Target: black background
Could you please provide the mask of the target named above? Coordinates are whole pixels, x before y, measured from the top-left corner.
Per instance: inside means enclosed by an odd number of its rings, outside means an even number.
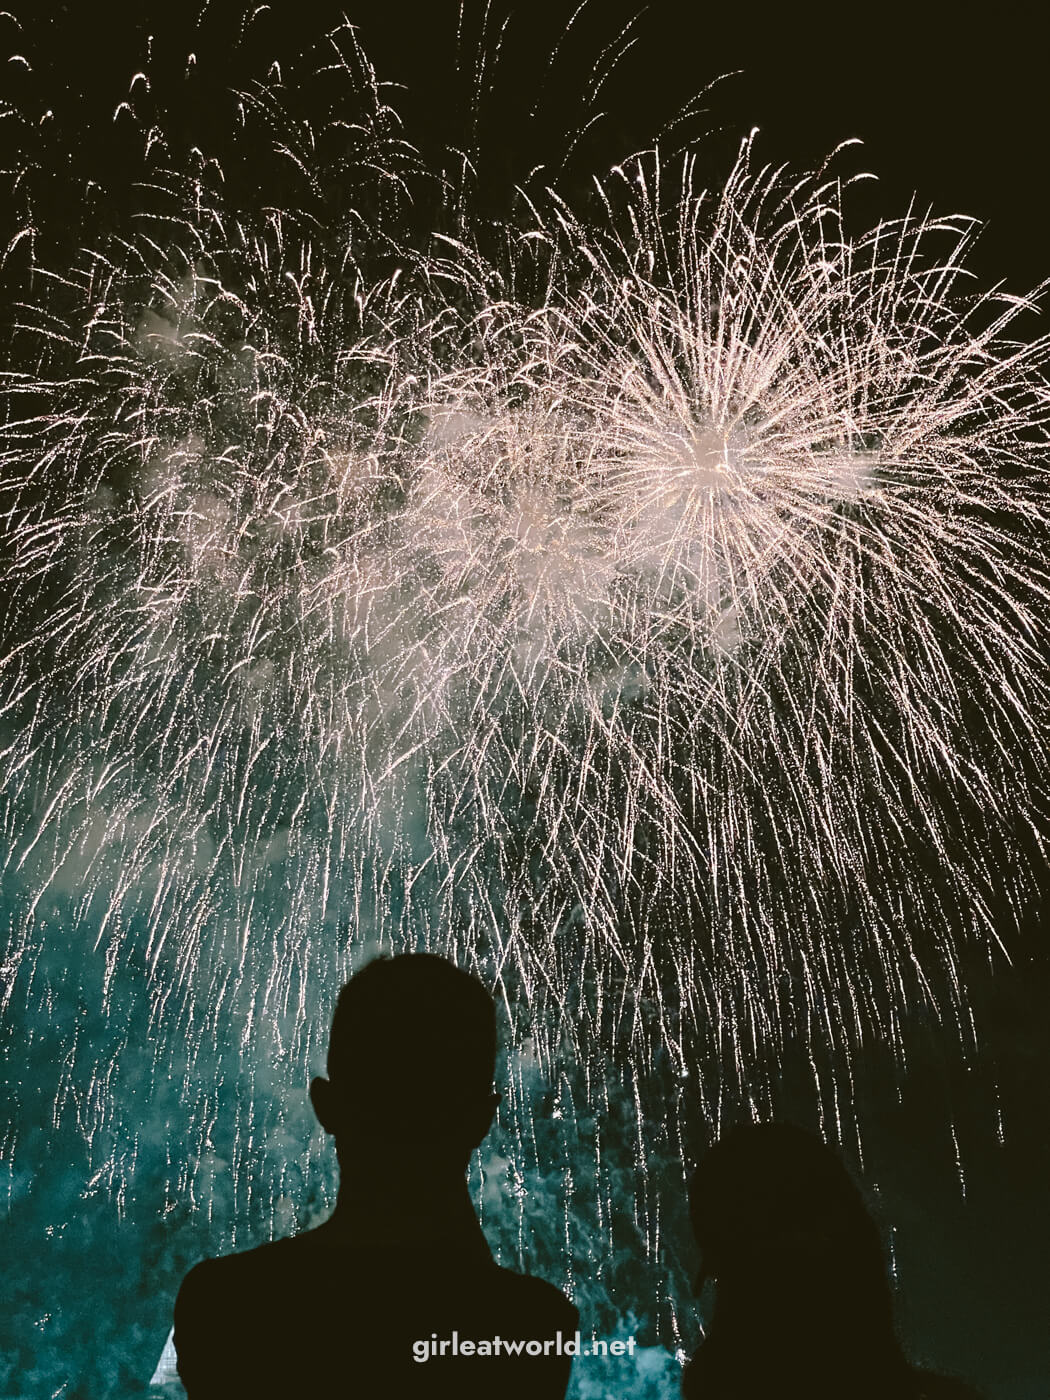
[[[549,56],[577,6],[534,0],[514,8],[482,134],[492,159],[520,169],[545,131],[556,144],[596,54],[635,16],[635,42],[603,90],[605,153],[614,155],[649,139],[655,127],[692,96],[727,74],[705,103],[709,116],[700,126],[722,134],[710,142],[712,176],[721,168],[720,151],[757,125],[760,158],[799,165],[819,161],[840,142],[858,137],[865,145],[849,164],[879,176],[856,205],[858,219],[902,213],[914,194],[919,208],[971,214],[988,224],[972,263],[984,278],[1023,292],[1046,276],[1046,60],[1035,8],[986,6],[977,20],[960,6],[687,4],[682,0],[656,0],[644,10],[621,0],[591,0],[552,64]],[[259,14],[245,39],[239,3],[58,4],[15,0],[10,9],[20,22],[0,18],[0,52],[27,54],[35,72],[28,78],[21,64],[7,64],[4,82],[12,96],[29,81],[53,110],[61,106],[80,143],[120,164],[112,115],[152,36],[154,91],[167,109],[166,123],[207,132],[215,93],[241,79],[262,52],[293,53],[347,14],[382,78],[406,85],[396,100],[413,138],[434,142],[463,136],[461,113],[471,82],[456,69],[485,31],[493,48],[507,7],[467,0],[462,25],[456,0],[407,5],[276,1]],[[186,54],[196,53],[193,84],[184,82]],[[539,97],[539,124],[521,118]],[[600,167],[602,140],[591,146]]]

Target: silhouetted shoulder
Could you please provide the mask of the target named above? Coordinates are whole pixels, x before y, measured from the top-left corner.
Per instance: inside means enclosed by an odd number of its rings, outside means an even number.
[[[964,1381],[909,1367],[905,1374],[883,1379],[856,1374],[834,1381],[825,1376],[794,1378],[790,1384],[805,1388],[790,1391],[790,1396],[807,1394],[853,1400],[863,1396],[865,1400],[983,1400],[982,1396]],[[765,1400],[775,1394],[787,1396],[788,1392],[779,1388],[783,1377],[773,1357],[767,1367],[743,1374],[740,1370],[712,1371],[701,1365],[699,1355],[684,1370],[681,1394],[684,1400]]]
[[[415,1255],[335,1247],[323,1229],[241,1253],[199,1263],[185,1278],[175,1307],[175,1341],[179,1372],[191,1400],[244,1393],[262,1397],[395,1394],[407,1396],[479,1396],[493,1394],[560,1400],[567,1385],[571,1360],[557,1343],[570,1341],[578,1327],[578,1309],[551,1283],[497,1266],[486,1248]],[[544,1343],[540,1358],[508,1349],[518,1343]]]
[[[524,1310],[540,1315],[562,1318],[570,1316],[578,1319],[578,1311],[561,1290],[547,1281],[531,1275],[524,1275],[497,1265],[494,1271],[496,1276],[492,1283],[494,1287],[505,1291],[508,1301],[513,1301]]]
[[[199,1336],[209,1336],[217,1332],[230,1333],[242,1314],[265,1312],[273,1308],[290,1306],[289,1294],[301,1290],[305,1282],[324,1285],[323,1269],[317,1270],[315,1252],[296,1247],[295,1239],[269,1243],[252,1250],[199,1262],[186,1276],[179,1290],[175,1307],[175,1343],[179,1358],[179,1371],[183,1375],[183,1359]]]
[[[934,1373],[916,1369],[913,1373],[917,1389],[916,1394],[917,1400],[982,1400],[979,1392],[964,1382],[956,1378],[941,1376]]]
[[[253,1249],[202,1261],[186,1275],[179,1293],[179,1300],[205,1295],[212,1290],[236,1289],[270,1280],[271,1276],[284,1277],[290,1269],[294,1274],[303,1271],[310,1273],[323,1265],[325,1252],[315,1241],[316,1232],[307,1232],[301,1235],[264,1244]]]
[[[519,1274],[504,1268],[495,1268],[494,1298],[498,1311],[516,1319],[519,1335],[528,1338],[544,1339],[560,1335],[565,1341],[573,1337],[579,1326],[579,1312],[562,1291],[550,1283],[537,1277]],[[502,1302],[498,1297],[501,1292],[503,1296]]]

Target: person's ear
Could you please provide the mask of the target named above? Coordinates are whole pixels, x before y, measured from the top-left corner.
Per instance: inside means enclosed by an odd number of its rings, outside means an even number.
[[[336,1134],[338,1126],[338,1115],[333,1088],[330,1081],[321,1077],[315,1077],[310,1084],[310,1097],[317,1119],[326,1133],[330,1135]]]

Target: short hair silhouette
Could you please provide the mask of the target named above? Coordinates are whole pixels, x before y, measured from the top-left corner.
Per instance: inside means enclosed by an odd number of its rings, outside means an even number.
[[[434,1086],[451,1095],[490,1093],[495,1070],[497,1038],[495,1006],[491,995],[477,978],[435,955],[420,953],[374,959],[351,978],[340,992],[332,1024],[327,1061],[329,1077],[344,1091],[360,1097],[409,1085]]]
[[[365,1159],[412,1144],[414,1152],[461,1168],[488,1131],[499,1098],[493,1092],[497,1042],[495,1004],[479,979],[435,955],[419,953],[374,959],[352,977],[340,992],[333,1020],[327,1059],[329,1081],[315,1080],[310,1089],[322,1125],[335,1136],[341,1162],[361,1166]]]
[[[716,1283],[714,1311],[704,1341],[684,1374],[683,1395],[744,1400],[775,1394],[805,1394],[809,1400],[902,1400],[906,1397],[969,1397],[969,1389],[909,1366],[894,1331],[893,1300],[877,1227],[858,1188],[837,1155],[818,1136],[786,1123],[739,1126],[727,1134],[700,1163],[692,1179],[689,1196],[690,1218],[703,1259],[696,1291],[709,1279]]]

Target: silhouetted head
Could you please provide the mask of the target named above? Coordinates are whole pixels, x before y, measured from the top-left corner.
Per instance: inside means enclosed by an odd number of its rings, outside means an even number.
[[[693,1232],[703,1254],[702,1275],[730,1281],[760,1259],[776,1273],[863,1264],[881,1276],[883,1267],[878,1233],[860,1193],[841,1161],[817,1136],[791,1124],[746,1125],[732,1130],[705,1157],[694,1174],[689,1200]]]
[[[694,1233],[703,1257],[698,1287],[708,1278],[715,1282],[715,1309],[696,1360],[697,1371],[735,1377],[741,1394],[760,1393],[766,1365],[776,1365],[781,1377],[808,1384],[812,1395],[831,1394],[857,1367],[872,1381],[897,1375],[903,1363],[893,1332],[892,1302],[877,1229],[854,1182],[837,1156],[816,1136],[789,1124],[743,1126],[728,1133],[701,1162],[691,1183],[689,1206]],[[866,1383],[850,1379],[856,1394],[868,1394]]]
[[[419,1162],[463,1170],[488,1130],[499,1099],[493,1090],[496,1050],[496,1021],[494,1000],[479,980],[441,958],[430,954],[411,954],[376,959],[354,975],[341,991],[334,1016],[327,1059],[328,1079],[314,1079],[310,1093],[321,1125],[335,1136],[341,1164],[355,1168],[384,1161],[389,1170]]]

